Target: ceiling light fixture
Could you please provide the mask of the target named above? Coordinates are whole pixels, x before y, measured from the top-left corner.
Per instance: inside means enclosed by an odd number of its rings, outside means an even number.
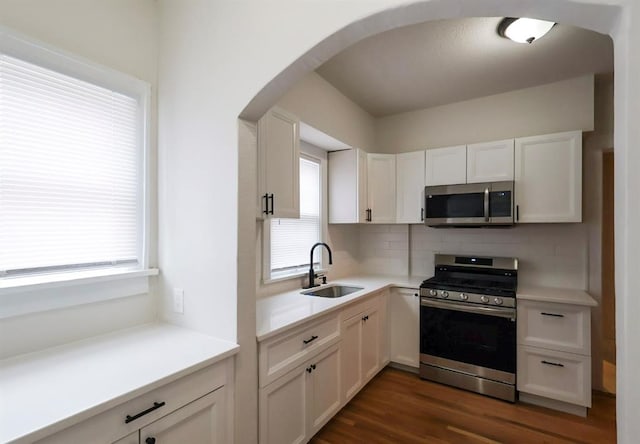
[[[507,17],[502,20],[498,27],[498,34],[503,37],[507,38],[519,43],[529,43],[529,44],[545,35],[556,23],[547,21],[528,18],[515,18]]]

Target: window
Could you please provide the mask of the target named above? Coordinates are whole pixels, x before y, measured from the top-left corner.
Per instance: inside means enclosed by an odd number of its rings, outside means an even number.
[[[139,270],[146,267],[145,154],[149,93],[149,86],[143,82],[15,36],[0,30],[0,279],[49,275],[72,271]]]
[[[320,160],[304,155],[300,158],[300,219],[274,219],[269,221],[270,237],[270,258],[269,279],[275,279],[302,274],[309,270],[309,254],[311,246],[322,239],[321,209],[322,205],[322,195],[321,191],[322,177]],[[319,269],[321,262],[321,249],[317,249],[314,253],[314,267]]]

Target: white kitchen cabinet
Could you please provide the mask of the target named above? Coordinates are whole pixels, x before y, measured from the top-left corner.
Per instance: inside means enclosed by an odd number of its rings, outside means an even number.
[[[178,444],[190,442],[194,443],[223,444],[227,442],[225,435],[225,428],[219,424],[220,418],[224,417],[226,408],[225,403],[225,389],[221,388],[194,401],[140,430],[140,444]]]
[[[425,176],[425,151],[404,153],[396,155],[396,223],[422,223],[424,216],[424,198]]]
[[[467,168],[466,183],[475,183],[505,181],[510,181],[514,180],[514,139],[508,139],[499,141],[471,144],[467,145]]]
[[[228,435],[232,429],[232,410],[231,395],[227,394],[225,388],[233,374],[233,360],[228,359],[190,374],[109,409],[37,442],[43,444],[94,443],[110,442],[120,444],[136,444],[140,435],[140,442],[147,444],[147,438],[155,438],[158,444],[167,443],[197,442],[204,444],[214,444],[232,441],[232,437]]]
[[[279,108],[271,108],[258,122],[258,181],[257,216],[263,218],[269,217],[278,218],[300,218],[299,193],[299,163],[300,159],[299,118]]]
[[[378,223],[394,223],[396,214],[396,156],[391,154],[373,154],[369,153],[367,157],[367,182],[369,218],[369,222]]]
[[[363,223],[367,221],[368,217],[367,190],[367,153],[359,149],[351,149],[347,150],[328,152],[328,217],[329,223]]]
[[[283,444],[307,442],[340,408],[340,349],[338,345],[334,345],[296,368],[260,390],[260,444]]]
[[[467,169],[466,164],[467,160],[466,145],[456,146],[432,149],[426,150],[425,169],[426,167],[425,184],[428,186],[440,185],[461,184],[466,183],[466,177]]]
[[[381,367],[382,361],[382,343],[385,334],[382,329],[381,314],[379,301],[377,298],[373,304],[360,312],[343,320],[342,325],[342,356],[343,402],[347,402],[351,398],[376,374]]]
[[[521,400],[582,415],[586,415],[586,408],[591,406],[591,352],[590,307],[586,305],[529,300],[519,300],[517,308],[518,329],[517,334],[518,357],[517,364],[517,385]],[[545,289],[542,294],[548,296],[553,293],[552,289]],[[569,291],[560,288],[558,295]]]
[[[418,289],[408,288],[396,288],[391,291],[389,299],[390,339],[390,360],[393,362],[415,368],[419,368],[419,325],[420,301]]]
[[[529,137],[515,139],[515,190],[516,222],[527,223],[582,222],[582,137],[579,131]]]

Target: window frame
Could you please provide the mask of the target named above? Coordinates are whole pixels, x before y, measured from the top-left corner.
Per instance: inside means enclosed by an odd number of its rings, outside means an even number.
[[[308,143],[301,141],[300,148],[300,158],[304,158],[319,163],[320,169],[320,237],[319,242],[326,242],[328,238],[327,191],[327,156],[326,151]],[[262,282],[265,284],[275,283],[298,278],[308,275],[308,269],[304,271],[293,272],[289,274],[275,277],[271,277],[271,218],[267,218],[263,220],[262,233],[262,253],[263,258],[262,263]],[[329,270],[325,267],[328,263],[328,256],[326,249],[322,248],[320,256],[320,265],[316,272],[324,273]]]
[[[138,294],[142,291],[148,292],[147,276],[158,274],[158,269],[149,269],[150,233],[151,218],[150,209],[150,171],[151,85],[147,82],[21,34],[0,25],[0,53],[124,94],[135,99],[138,104],[137,126],[139,131],[138,140],[137,166],[139,173],[138,182],[137,229],[136,250],[139,263],[135,266],[109,266],[92,269],[84,268],[75,271],[65,270],[58,272],[34,275],[0,276],[0,319],[6,317],[101,300]],[[99,289],[100,296],[87,297],[87,292],[94,292],[101,282],[133,278],[144,279],[144,285],[115,285],[114,291]],[[49,292],[62,287],[70,287],[63,298],[52,298],[45,303],[42,292]],[[19,294],[23,302],[15,299]],[[122,287],[132,287],[124,292]]]

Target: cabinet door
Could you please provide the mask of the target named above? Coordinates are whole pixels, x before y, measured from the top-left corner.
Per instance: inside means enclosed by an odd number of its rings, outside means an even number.
[[[261,444],[286,444],[306,442],[307,418],[307,366],[303,365],[283,376],[259,391],[259,439]]]
[[[362,368],[364,381],[367,381],[376,374],[380,367],[380,346],[381,316],[379,307],[376,306],[366,311],[363,316],[362,327],[362,339],[361,352]]]
[[[390,333],[391,361],[401,364],[417,368],[419,367],[419,320],[420,300],[417,289],[405,289],[393,289],[390,298],[389,317],[390,315]]]
[[[310,366],[312,370],[308,375],[308,398],[310,402],[308,409],[309,416],[308,423],[311,429],[308,432],[307,436],[311,436],[317,432],[340,408],[341,397],[340,376],[340,354],[339,347],[336,345],[312,360]]]
[[[362,323],[362,315],[360,314],[342,322],[342,328],[341,359],[343,392],[344,396],[343,400],[347,401],[363,386],[361,359]]]
[[[367,153],[356,148],[328,153],[328,217],[329,223],[353,223],[366,222],[367,216]]]
[[[396,207],[395,201],[396,197],[396,178],[395,155],[385,154],[368,154],[367,178],[368,198],[368,205],[370,212],[370,222],[379,223],[395,223]]]
[[[404,153],[396,155],[396,182],[397,186],[396,195],[396,223],[421,223],[423,218],[425,175],[425,154],[423,150],[418,152]]]
[[[140,440],[139,433],[139,431],[137,431],[113,443],[114,444],[139,444]]]
[[[140,430],[140,443],[180,444],[189,442],[207,444],[222,444],[226,442],[225,433],[226,427],[224,422],[225,404],[224,406],[225,394],[224,387],[196,400],[141,429]]]
[[[272,108],[258,121],[258,175],[259,193],[258,198],[261,203],[262,215],[277,218],[300,218],[299,197],[299,120],[294,116],[278,108]],[[267,203],[271,214],[265,215]]]
[[[515,188],[516,222],[582,222],[582,143],[581,132],[568,132],[550,135],[521,138],[515,140]]]
[[[467,175],[466,179],[467,183],[476,183],[514,180],[514,139],[508,139],[499,141],[467,145]]]
[[[425,150],[426,159],[425,164],[426,171],[425,180],[426,186],[439,185],[462,184],[466,183],[466,145],[432,149]]]

